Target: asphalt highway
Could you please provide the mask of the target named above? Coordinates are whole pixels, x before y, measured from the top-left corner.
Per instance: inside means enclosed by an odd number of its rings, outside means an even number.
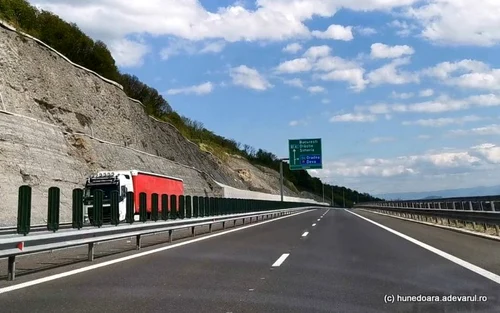
[[[500,285],[494,273],[489,279],[461,265],[347,211],[321,209],[258,224],[182,241],[182,245],[155,252],[154,248],[144,255],[130,254],[128,260],[94,268],[30,286],[29,278],[0,287],[0,312],[81,313],[94,312],[127,313],[150,312],[271,312],[363,312],[500,312]],[[452,296],[476,296],[475,301],[460,301]],[[55,275],[63,276],[69,269],[62,266]],[[399,221],[393,223],[409,223],[419,227],[424,226],[409,222]],[[432,240],[428,236],[426,244],[433,245]],[[78,267],[83,269],[88,263]],[[442,302],[444,295],[448,301]]]

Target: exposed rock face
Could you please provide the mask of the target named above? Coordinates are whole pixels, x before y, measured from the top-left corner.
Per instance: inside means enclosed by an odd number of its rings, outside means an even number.
[[[47,191],[50,186],[61,187],[61,221],[71,221],[71,192],[73,188],[81,188],[85,181],[85,177],[99,170],[116,170],[137,169],[184,178],[186,194],[217,196],[220,191],[214,180],[236,188],[264,191],[271,193],[279,192],[276,175],[270,175],[251,165],[245,159],[233,157],[226,163],[219,160],[182,136],[176,128],[169,124],[157,121],[146,115],[140,104],[128,98],[122,90],[87,71],[77,68],[49,49],[12,31],[0,27],[0,93],[3,99],[0,103],[0,110],[12,113],[0,113],[0,225],[15,225],[17,212],[17,189],[24,183],[33,187],[33,203],[32,224],[43,223],[46,217]],[[287,188],[284,193],[294,196],[298,195]]]

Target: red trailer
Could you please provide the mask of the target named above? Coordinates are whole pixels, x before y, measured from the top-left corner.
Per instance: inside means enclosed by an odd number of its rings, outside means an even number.
[[[131,171],[133,190],[128,190],[134,192],[135,208],[135,212],[139,214],[139,201],[140,193],[146,193],[147,197],[147,212],[151,214],[151,195],[155,193],[159,195],[159,212],[161,212],[161,195],[164,194],[180,196],[184,194],[183,179],[157,174],[138,171]]]

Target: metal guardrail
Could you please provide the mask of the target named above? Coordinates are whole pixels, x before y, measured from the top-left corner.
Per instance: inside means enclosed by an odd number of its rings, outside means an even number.
[[[50,187],[48,193],[48,201],[46,230],[56,233],[62,228],[84,229],[88,226],[84,222],[84,202],[91,205],[87,212],[91,226],[98,228],[108,224],[116,226],[125,223],[132,224],[136,222],[143,223],[149,220],[153,221],[182,219],[194,217],[201,217],[216,216],[239,213],[247,213],[275,209],[284,209],[296,207],[311,206],[311,203],[283,202],[264,200],[242,199],[222,198],[182,195],[152,194],[140,193],[136,204],[133,191],[120,195],[118,191],[112,191],[105,200],[102,190],[94,190],[90,198],[85,198],[83,190],[78,188],[73,190],[72,197],[72,223],[60,224],[60,189],[56,187]],[[30,186],[24,185],[19,188],[17,222],[16,232],[26,236],[32,231],[43,231],[43,225],[31,226],[32,190]],[[125,220],[120,220],[119,201],[126,198],[126,209]],[[0,235],[12,233],[14,228],[8,228],[0,231]],[[315,204],[315,206],[327,206]]]
[[[3,227],[0,227],[0,237],[6,235],[12,234],[16,234],[17,232],[17,226],[7,226]],[[33,232],[47,231],[47,225],[32,225],[30,231]],[[72,227],[72,223],[60,223],[60,225],[59,229],[71,229]],[[91,225],[86,226],[91,228]]]
[[[364,203],[356,205],[354,207],[403,217],[418,220],[426,221],[436,219],[446,220],[448,225],[454,225],[454,227],[461,227],[460,222],[465,226],[471,222],[475,231],[478,223],[484,225],[484,230],[488,230],[488,225],[495,227],[496,236],[500,236],[500,196],[490,196],[488,197],[460,198],[451,198],[435,200],[394,201]]]
[[[196,234],[195,227],[209,226],[209,232],[212,232],[212,225],[218,223],[222,223],[224,230],[226,222],[232,222],[235,224],[237,220],[242,219],[244,225],[248,218],[251,223],[254,218],[257,222],[259,219],[270,218],[286,215],[306,210],[319,208],[317,207],[306,207],[272,210],[248,213],[232,214],[214,217],[193,218],[189,220],[182,220],[140,223],[130,225],[124,224],[117,226],[106,226],[96,229],[97,228],[82,230],[64,230],[57,233],[36,233],[28,235],[12,235],[0,237],[0,258],[8,258],[8,280],[11,281],[15,279],[15,268],[16,256],[77,246],[88,245],[88,261],[94,261],[94,244],[100,242],[117,240],[130,237],[136,237],[136,248],[141,249],[141,236],[160,233],[168,232],[169,236],[169,242],[173,241],[173,231],[181,229],[191,228],[192,236]]]
[[[390,208],[407,208],[430,209],[466,210],[473,211],[500,211],[500,195],[493,196],[473,197],[449,198],[418,200],[392,201],[386,201],[363,203],[358,204],[357,206],[372,206]]]
[[[392,212],[403,213],[402,216],[416,219],[416,216],[419,215],[460,221],[474,223],[479,223],[500,226],[500,212],[473,211],[457,210],[422,209],[406,208],[382,207],[378,207],[361,205],[356,207],[370,210],[374,210],[387,213]]]

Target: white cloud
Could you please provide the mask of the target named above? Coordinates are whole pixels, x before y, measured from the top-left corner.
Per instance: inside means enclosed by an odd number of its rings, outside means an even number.
[[[283,52],[285,52],[289,53],[294,54],[301,50],[302,50],[302,45],[301,45],[298,43],[290,43],[292,44],[288,44],[284,49],[283,47]]]
[[[500,43],[500,20],[496,12],[500,12],[500,2],[495,0],[485,0],[480,2],[465,0],[431,0],[425,4],[407,10],[407,16],[413,18],[422,25],[423,29],[421,35],[431,41],[441,44],[491,46]]]
[[[376,59],[395,58],[399,58],[403,56],[413,55],[416,52],[413,48],[407,45],[400,45],[390,46],[380,43],[375,43],[371,45],[371,58]]]
[[[333,24],[329,26],[327,30],[323,32],[315,30],[316,31],[312,31],[312,35],[318,38],[325,39],[331,39],[336,40],[349,41],[353,40],[352,27],[350,26],[345,27],[341,25],[337,25]]]
[[[312,87],[308,87],[308,91],[313,94],[318,93],[324,93],[326,91],[324,87],[318,86],[310,86]]]
[[[355,108],[359,111],[367,110],[372,114],[387,114],[391,112],[391,108],[386,104],[381,103],[379,104],[375,104],[365,108],[366,107],[357,107]]]
[[[422,140],[426,140],[431,138],[431,136],[429,135],[421,135],[417,136],[417,139]]]
[[[321,103],[325,104],[329,104],[330,102],[330,100],[328,99],[323,99],[322,98]]]
[[[477,135],[481,136],[494,135],[500,135],[500,125],[496,124],[491,124],[493,125],[489,125],[481,127],[474,128],[466,130],[461,129],[457,130],[451,130],[448,134],[457,135]]]
[[[401,59],[395,59],[390,63],[383,66],[367,74],[367,77],[371,84],[375,85],[375,86],[383,84],[390,84],[399,85],[411,83],[418,83],[420,78],[416,74],[400,70],[399,68],[400,66],[409,64],[410,62],[409,58],[403,58]]]
[[[168,1],[144,0],[139,3],[132,1],[102,0],[79,1],[63,0],[29,0],[32,4],[42,9],[54,12],[65,20],[75,23],[92,38],[102,40],[110,47],[137,34],[149,35],[154,37],[165,36],[196,42],[208,40],[222,40],[226,42],[249,41],[285,41],[311,38],[311,32],[305,23],[318,16],[325,18],[332,17],[341,9],[360,11],[388,10],[416,3],[418,0],[358,0],[354,1],[336,0],[255,0],[255,8],[251,9],[238,1],[226,6],[219,6],[208,11],[199,0],[172,0]],[[318,34],[321,36],[348,39],[351,33],[349,28],[333,28]],[[133,55],[125,58],[117,53],[120,49],[112,49],[113,55],[122,64],[141,64],[142,60]],[[221,50],[221,44],[208,44],[210,47],[198,49],[212,52]],[[135,52],[142,57],[146,54]],[[130,51],[124,48],[123,52]]]
[[[495,164],[500,164],[500,146],[494,144],[488,143],[480,145],[479,145],[472,148],[476,153],[483,157],[489,162]]]
[[[315,46],[311,47],[305,52],[303,56],[308,59],[313,60],[313,61],[318,59],[319,58],[323,58],[329,56],[331,52],[332,51],[330,47],[325,45],[321,45],[323,46]]]
[[[225,47],[225,42],[221,41],[207,42],[196,42],[188,40],[180,39],[170,39],[168,45],[160,51],[160,56],[163,60],[167,60],[174,56],[184,54],[191,55],[213,53],[218,53],[222,51]]]
[[[355,30],[360,34],[364,36],[370,36],[376,34],[377,32],[374,28],[366,27],[356,27]]]
[[[344,68],[340,67],[339,69],[335,69],[327,73],[320,76],[321,79],[327,81],[344,81],[350,83],[350,88],[358,92],[364,90],[368,82],[368,81],[364,79],[364,75],[365,71],[362,67],[357,66],[350,68]]]
[[[358,177],[370,178],[371,177],[379,179],[386,178],[394,179],[398,177],[404,177],[408,183],[413,184],[418,180],[425,177],[446,174],[450,175],[469,172],[486,165],[490,160],[500,162],[500,153],[495,150],[496,146],[492,145],[483,145],[478,147],[473,147],[464,151],[454,149],[450,151],[445,150],[413,155],[402,156],[391,158],[369,158],[361,160],[342,160],[325,164],[323,171],[327,172],[329,176],[342,177],[349,177],[353,178]]]
[[[409,24],[405,21],[395,20],[388,24],[388,25],[393,28],[397,28],[396,34],[402,37],[408,37],[413,31],[418,29],[417,25]]]
[[[317,72],[324,72],[322,73],[315,73],[312,78],[318,78],[325,81],[342,81],[350,83],[350,88],[356,91],[362,91],[368,83],[368,81],[364,79],[365,70],[358,63],[335,56],[328,55],[331,53],[331,49],[327,46],[317,46],[309,48],[305,53],[303,57],[282,62],[275,68],[276,72],[289,74],[296,73],[300,73],[312,71]]]
[[[443,80],[449,78],[451,74],[453,74],[457,72],[462,73],[480,73],[485,72],[489,70],[489,66],[483,62],[469,59],[465,59],[457,62],[443,62],[436,65],[432,67],[422,70],[422,74],[433,77]]]
[[[225,47],[226,43],[222,41],[219,41],[215,42],[207,43],[200,51],[200,53],[218,53],[222,51]]]
[[[277,66],[276,70],[280,73],[287,73],[289,74],[294,73],[307,72],[311,70],[312,69],[312,65],[308,59],[304,58],[298,58],[300,59],[296,59],[283,62]]]
[[[386,114],[391,112],[396,113],[407,113],[411,112],[418,113],[439,113],[464,110],[477,107],[487,107],[500,106],[500,95],[492,94],[484,94],[480,95],[475,95],[460,99],[453,99],[446,96],[437,97],[437,98],[433,100],[408,104],[390,104],[380,103],[368,106],[358,106],[354,108],[360,112],[367,111],[373,114]]]
[[[339,115],[333,116],[330,120],[330,122],[372,122],[376,121],[376,116],[374,115],[358,114],[354,114],[350,113],[348,114]]]
[[[419,96],[422,97],[430,97],[434,95],[434,90],[432,89],[424,89],[426,90],[422,90],[419,92]]]
[[[298,78],[296,78],[289,80],[285,80],[284,83],[290,86],[298,87],[299,88],[303,88],[304,86],[302,80]]]
[[[102,40],[111,46],[112,42],[125,39],[134,34],[145,34],[153,36],[170,36],[195,41],[222,39],[227,42],[268,40],[279,41],[310,37],[311,33],[305,23],[314,16],[331,17],[341,8],[359,11],[388,10],[414,3],[418,0],[374,0],[370,1],[320,0],[256,0],[255,10],[246,8],[239,2],[223,7],[218,7],[209,12],[198,0],[174,0],[168,1],[144,0],[139,3],[132,1],[103,0],[99,1],[41,0],[31,0],[31,3],[42,9],[56,13],[64,19],[78,24],[80,28],[94,38]]]
[[[446,85],[472,89],[479,89],[495,91],[500,91],[500,69],[492,68],[483,62],[474,60],[467,59],[456,62],[442,62],[433,67],[427,68],[421,71],[422,75],[428,76],[436,78]]]
[[[395,99],[403,99],[401,100],[409,99],[413,97],[414,97],[414,93],[397,93],[394,91],[391,93],[391,97]]]
[[[401,123],[404,125],[417,125],[427,127],[441,127],[453,124],[463,124],[469,122],[475,122],[480,121],[486,118],[473,115],[468,116],[452,118],[445,118],[425,119],[421,119],[414,121],[405,121]]]
[[[247,88],[262,91],[266,90],[274,86],[268,82],[256,69],[250,68],[242,64],[241,66],[230,69],[230,75],[233,81],[233,84]]]
[[[120,39],[118,40],[113,40],[109,46],[109,48],[115,60],[117,65],[123,67],[138,67],[143,65],[143,60],[144,56],[150,52],[150,48],[145,44],[138,42],[133,41],[126,39]]]
[[[371,138],[370,141],[372,143],[376,143],[391,142],[397,140],[393,137],[373,137],[375,138]]]
[[[214,88],[214,86],[211,82],[207,82],[202,84],[186,87],[175,89],[171,89],[166,92],[169,95],[186,94],[192,94],[201,95],[208,94],[212,92]]]
[[[292,100],[296,100],[295,101],[300,99],[300,97],[296,95],[292,97]]]
[[[357,62],[347,60],[337,56],[327,56],[317,60],[314,64],[314,70],[324,72],[328,72],[336,70],[344,70],[348,69],[361,68],[361,67]]]
[[[300,126],[307,126],[308,124],[309,123],[305,120],[294,120],[289,122],[289,126],[293,127]]]

